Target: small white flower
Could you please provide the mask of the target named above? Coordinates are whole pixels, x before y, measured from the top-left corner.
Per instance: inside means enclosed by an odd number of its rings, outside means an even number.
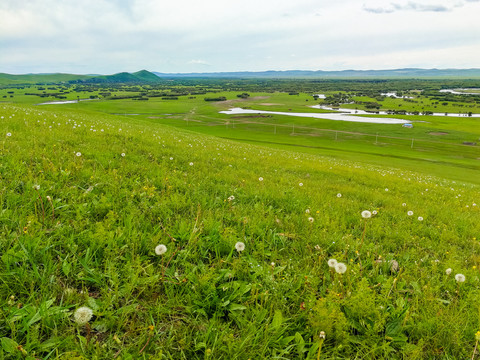
[[[259,177],[258,181],[259,180],[261,182],[264,180],[263,177]]]
[[[190,162],[189,165],[192,166],[194,165],[193,162]]]
[[[78,326],[79,325],[84,325],[88,323],[91,319],[93,315],[93,310],[87,307],[79,307],[74,313],[74,319]]]
[[[313,217],[309,217],[308,220],[309,222],[313,223],[314,222],[314,218]]]
[[[419,216],[418,219],[418,221],[423,221],[423,217]]]
[[[405,203],[403,203],[402,206],[404,207],[408,204]]]
[[[6,135],[8,137],[10,137],[12,135],[9,131]]]
[[[271,266],[274,267],[275,265],[275,263],[273,262],[271,262]]]
[[[387,188],[385,188],[385,191],[388,192],[390,190]]]
[[[466,279],[465,275],[461,274],[456,274],[455,276],[455,280],[460,283],[461,282],[465,282]]]
[[[377,213],[377,212],[375,209],[373,212],[372,210],[372,215],[376,215]]]
[[[335,271],[340,274],[342,274],[346,272],[347,268],[347,266],[343,263],[337,263],[335,266]]]
[[[170,160],[173,160],[173,157],[170,157]]]
[[[299,183],[299,186],[302,187],[303,185],[303,183]]]
[[[337,260],[332,258],[333,259],[329,259],[328,262],[327,261],[329,267],[331,268],[335,268],[335,267],[337,264]]]
[[[161,244],[155,247],[155,251],[156,255],[161,255],[165,253],[166,253],[167,249],[167,247],[165,245]]]
[[[337,195],[338,198],[341,198],[342,196],[341,192],[340,194],[339,192]]]
[[[370,211],[366,210],[364,210],[364,212],[363,210],[361,214],[362,216],[362,217],[366,219],[371,217],[372,213]]]
[[[452,269],[451,268],[447,268],[449,269],[445,269],[447,270],[445,271],[447,275],[450,275],[452,273]]]
[[[82,155],[81,152],[77,152],[76,155],[78,157],[80,157]]]
[[[412,216],[413,215],[413,211],[408,211],[407,214],[408,216]]]
[[[47,201],[51,202],[52,201],[50,196],[47,195],[46,197]]]
[[[239,252],[240,252],[244,251],[245,247],[245,244],[242,242],[237,242],[235,245],[235,249]]]
[[[121,153],[121,156],[124,157],[125,157],[126,154],[125,153]]]

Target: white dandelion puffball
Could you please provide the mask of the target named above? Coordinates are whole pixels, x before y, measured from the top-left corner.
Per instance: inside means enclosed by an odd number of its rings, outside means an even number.
[[[418,221],[423,221],[423,217],[419,216],[418,219]]]
[[[302,187],[303,185],[303,183],[299,183],[299,186]]]
[[[413,211],[408,211],[407,214],[408,216],[412,216],[413,215]]]
[[[244,251],[245,247],[245,244],[242,242],[237,242],[235,245],[235,249],[239,252],[240,252]]]
[[[40,185],[33,185],[33,189],[38,191],[39,189],[40,191]]]
[[[259,177],[259,179],[258,179],[260,182],[264,180],[263,177]]]
[[[126,154],[125,153],[121,153],[121,156],[124,157],[125,157]]]
[[[10,137],[12,135],[9,131],[6,135],[8,137]]]
[[[452,269],[451,268],[447,268],[449,269],[445,269],[447,270],[445,271],[447,275],[450,275],[452,273]]]
[[[373,212],[372,210],[372,215],[376,215],[378,213],[375,209]]]
[[[309,214],[310,213],[310,209],[307,209],[306,208],[305,213]]]
[[[456,274],[455,276],[455,280],[460,283],[461,282],[465,282],[466,279],[465,275],[461,274]]]
[[[194,165],[193,162],[190,162],[189,165],[192,166]]]
[[[232,201],[236,198],[232,195],[228,197],[228,201]]]
[[[346,272],[347,268],[347,266],[343,263],[337,263],[335,266],[335,271],[340,274],[342,274]]]
[[[78,157],[80,157],[82,155],[81,152],[77,152],[76,155]]]
[[[170,160],[173,160],[173,157],[170,157]]]
[[[161,244],[155,247],[155,251],[156,255],[162,255],[167,252],[167,247],[165,245]]]
[[[339,192],[337,195],[338,198],[341,198],[342,196],[341,192],[340,194]]]
[[[390,190],[387,188],[385,188],[385,191],[388,192]]]
[[[308,220],[309,222],[313,223],[314,222],[314,218],[313,217],[309,217]]]
[[[364,210],[364,212],[363,210],[361,214],[362,216],[362,217],[366,219],[371,217],[372,213],[370,211],[366,210]]]
[[[407,204],[406,203],[402,203],[402,205],[404,208]]]
[[[331,268],[335,268],[335,267],[337,264],[337,260],[332,258],[333,259],[329,259],[328,262],[327,261],[329,267]]]
[[[87,307],[79,307],[74,313],[74,319],[77,325],[84,325],[88,323],[91,319],[93,315],[93,310]]]

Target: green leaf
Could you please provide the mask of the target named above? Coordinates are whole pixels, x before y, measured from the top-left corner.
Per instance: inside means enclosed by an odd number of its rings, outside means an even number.
[[[283,321],[283,316],[281,311],[279,310],[275,310],[275,312],[274,316],[272,320],[272,327],[275,328],[279,327],[282,325]]]
[[[246,307],[240,304],[231,303],[229,307],[229,310],[232,311],[238,311],[245,310],[246,308]]]
[[[17,351],[18,343],[11,339],[6,337],[2,337],[4,338],[1,338],[1,345],[3,350],[9,353],[13,353],[13,352]]]

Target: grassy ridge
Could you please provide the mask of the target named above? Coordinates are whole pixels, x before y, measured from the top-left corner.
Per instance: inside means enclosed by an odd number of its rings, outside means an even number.
[[[156,124],[149,120],[111,116],[85,111],[6,105],[0,107],[1,160],[0,277],[1,314],[0,319],[1,356],[8,358],[106,359],[173,358],[186,359],[315,358],[321,349],[321,358],[465,358],[472,355],[479,323],[477,299],[479,295],[478,186],[463,185],[405,171],[329,159],[320,156],[241,144]],[[72,312],[83,305],[92,308],[94,316],[87,325],[75,325]],[[328,267],[330,257],[347,264],[347,271],[341,275]],[[159,243],[167,246],[167,253],[157,256],[154,250]],[[362,210],[377,211],[372,218],[362,219]],[[461,272],[467,281],[458,284],[453,276]],[[243,253],[234,249],[237,242],[246,244]],[[327,333],[324,341],[319,338],[320,331]],[[391,268],[395,259],[399,269]]]

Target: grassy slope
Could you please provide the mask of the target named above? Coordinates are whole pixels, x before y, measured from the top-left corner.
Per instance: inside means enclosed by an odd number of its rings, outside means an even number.
[[[0,73],[0,84],[3,85],[27,84],[48,83],[57,84],[61,82],[67,82],[73,80],[87,79],[93,77],[86,75],[62,74],[61,73],[55,74],[35,74],[19,75],[15,75]]]
[[[316,358],[319,331],[327,332],[322,349],[323,358],[402,358],[417,359],[445,357],[464,358],[471,356],[478,328],[479,262],[478,186],[458,185],[415,173],[232,142],[179,130],[138,119],[108,116],[89,112],[1,105],[0,179],[2,212],[0,218],[0,296],[3,300],[0,319],[1,356],[20,358],[19,344],[30,357],[82,358],[112,358],[118,354],[125,359],[145,357],[196,359],[275,358]],[[89,327],[74,325],[72,311],[81,306],[91,306],[95,315]],[[326,264],[329,257],[348,264],[345,275],[335,274]],[[155,256],[154,247],[161,242],[167,246],[167,254]],[[359,214],[366,209],[379,213],[365,222]],[[233,245],[240,240],[246,244],[245,252],[237,253]],[[466,274],[466,283],[457,284],[453,277],[457,273]],[[392,273],[388,261],[397,260],[401,271]],[[444,273],[446,268],[454,268],[450,277]]]

